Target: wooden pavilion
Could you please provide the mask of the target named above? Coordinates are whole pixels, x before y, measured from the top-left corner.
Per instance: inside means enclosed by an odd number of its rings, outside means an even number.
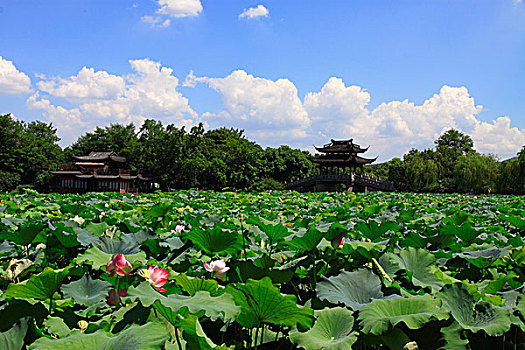
[[[119,156],[114,152],[92,152],[86,156],[74,156],[75,163],[50,172],[55,175],[55,183],[51,190],[55,192],[64,193],[105,192],[115,192],[128,193],[149,192],[155,189],[155,185],[149,177],[143,176],[140,170],[131,170],[127,158]]]
[[[364,165],[373,163],[378,158],[370,159],[361,157],[358,154],[366,152],[369,148],[362,148],[358,145],[353,143],[353,139],[345,140],[334,140],[332,139],[330,143],[325,145],[322,147],[314,147],[319,152],[324,154],[318,157],[310,158],[312,162],[318,164],[320,168],[320,174],[326,174],[330,175],[335,174],[349,174],[357,172],[357,169],[362,174]]]
[[[353,143],[353,139],[345,140],[333,140],[322,147],[315,147],[318,152],[323,153],[315,157],[311,157],[310,160],[318,165],[317,174],[309,177],[286,184],[286,189],[295,190],[301,192],[332,192],[345,190],[357,192],[358,191],[372,191],[376,190],[387,191],[393,191],[393,184],[389,182],[373,178],[364,174],[363,169],[364,165],[373,163],[377,158],[369,159],[358,155],[367,151],[370,147],[365,148]]]

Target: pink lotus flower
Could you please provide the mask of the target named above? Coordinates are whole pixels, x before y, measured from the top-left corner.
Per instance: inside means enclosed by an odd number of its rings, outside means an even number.
[[[344,240],[344,235],[342,232],[341,234],[335,237],[331,240],[331,246],[335,249],[342,249],[344,246],[345,241]]]
[[[123,254],[116,254],[111,261],[107,264],[106,268],[106,272],[110,274],[110,277],[114,277],[115,273],[119,275],[119,276],[123,276],[126,274],[131,275],[131,273],[123,269],[126,268],[130,270],[132,270],[133,269],[131,264]]]
[[[148,280],[148,281],[157,291],[161,292],[165,292],[168,290],[161,288],[161,287],[166,284],[167,280],[169,276],[169,272],[165,269],[150,265],[148,268],[149,273]]]
[[[231,268],[227,267],[225,262],[222,258],[221,260],[211,261],[208,265],[205,261],[203,264],[205,270],[213,274],[215,278],[222,279],[222,274],[226,272]]]
[[[179,234],[185,229],[185,226],[183,225],[176,225],[175,230],[172,230],[172,232]]]
[[[108,305],[113,306],[116,304],[120,304],[120,299],[121,297],[125,297],[127,294],[127,290],[125,289],[120,289],[118,295],[116,292],[115,294],[115,289],[111,289],[107,298],[106,301]]]

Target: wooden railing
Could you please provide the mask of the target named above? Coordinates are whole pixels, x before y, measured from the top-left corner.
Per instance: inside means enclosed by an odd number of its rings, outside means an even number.
[[[346,174],[341,174],[339,175],[316,175],[305,178],[291,182],[285,184],[285,188],[290,189],[310,184],[314,182],[333,182],[350,183],[368,187],[370,189],[374,189],[384,191],[394,191],[393,183],[383,180],[375,178],[365,175],[354,174],[350,175]]]

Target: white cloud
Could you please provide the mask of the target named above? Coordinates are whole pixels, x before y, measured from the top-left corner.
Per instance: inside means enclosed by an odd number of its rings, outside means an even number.
[[[269,12],[267,8],[260,4],[257,7],[246,9],[240,14],[238,15],[239,19],[246,18],[251,19],[261,17],[267,17],[269,16]]]
[[[304,99],[304,106],[312,122],[311,133],[316,134],[326,139],[335,138],[345,138],[349,135],[356,135],[363,134],[369,127],[371,122],[369,113],[366,107],[370,101],[370,94],[358,86],[352,86],[346,87],[343,81],[339,78],[331,77],[318,93],[308,93]]]
[[[187,17],[193,17],[197,16],[201,13],[203,8],[200,0],[157,0],[160,7],[157,11],[157,13],[169,16],[174,18]]]
[[[145,59],[129,61],[134,73],[126,76],[119,76],[85,67],[76,75],[66,79],[56,78],[47,78],[37,83],[40,90],[26,101],[29,108],[43,110],[44,117],[55,124],[61,132],[66,132],[62,137],[66,143],[75,139],[79,134],[97,126],[101,126],[116,122],[121,123],[135,122],[139,124],[146,118],[153,117],[163,121],[178,124],[191,125],[198,117],[188,104],[188,99],[177,91],[179,80],[174,76],[172,68],[162,67],[160,63]],[[64,99],[74,107],[70,108],[51,103],[52,99]],[[42,91],[50,96],[41,96]]]
[[[163,28],[169,27],[171,23],[171,21],[168,17],[168,19],[164,19],[159,16],[143,16],[141,19],[142,21],[151,25],[152,27]]]
[[[2,58],[0,55],[0,94],[15,94],[31,92],[31,82],[29,77],[25,73],[21,72],[14,66],[13,62]]]
[[[434,146],[433,142],[446,130],[454,128],[472,136],[477,151],[495,153],[503,157],[513,156],[525,143],[525,130],[511,127],[510,117],[500,117],[491,124],[476,119],[483,107],[478,105],[465,87],[444,86],[435,94],[419,105],[407,100],[386,102],[373,109],[368,108],[370,94],[359,86],[346,86],[342,80],[334,77],[330,78],[320,91],[307,93],[302,103],[298,96],[296,86],[287,79],[272,80],[256,77],[238,69],[225,78],[196,77],[191,71],[184,82],[184,86],[193,86],[197,83],[206,83],[221,95],[225,110],[219,113],[206,113],[201,117],[214,125],[227,125],[246,129],[247,135],[264,144],[272,145],[287,144],[305,149],[312,144],[322,144],[332,138],[338,139],[353,138],[364,146],[372,145],[367,155],[371,157],[380,156],[379,160],[386,160],[392,157],[401,156],[413,147],[420,149]]]
[[[124,92],[125,86],[125,82],[122,77],[110,74],[104,71],[99,71],[95,72],[93,68],[83,67],[76,76],[72,76],[67,79],[55,78],[47,79],[39,81],[37,85],[40,91],[46,92],[56,97],[65,98],[69,100],[78,101],[96,99],[113,99],[119,96]]]
[[[511,122],[510,118],[505,116],[506,117],[499,117],[491,123],[481,122],[478,123],[471,134],[476,149],[483,153],[492,153],[497,154],[505,158],[515,156],[517,153],[525,143],[525,129],[521,130],[515,127],[510,126]]]
[[[226,123],[232,126],[245,128],[248,135],[270,136],[277,132],[281,135],[300,137],[306,136],[305,129],[310,124],[310,120],[297,94],[297,90],[294,84],[287,79],[279,79],[275,81],[267,79],[255,77],[242,70],[238,70],[223,78],[195,77],[192,73],[186,78],[185,86],[193,86],[197,82],[205,83],[221,95],[226,111],[215,115],[206,113],[205,117],[214,119],[218,122]]]

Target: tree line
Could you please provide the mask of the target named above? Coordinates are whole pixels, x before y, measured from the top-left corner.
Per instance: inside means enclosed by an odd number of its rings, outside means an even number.
[[[205,130],[202,124],[188,129],[171,124],[163,125],[159,120],[147,119],[138,129],[132,124],[115,124],[86,133],[64,150],[58,144],[59,138],[53,125],[38,121],[27,123],[7,115],[0,115],[0,190],[10,190],[22,186],[29,186],[42,191],[48,190],[53,179],[50,171],[64,165],[72,163],[74,155],[86,155],[93,151],[115,151],[118,155],[129,157],[132,169],[139,169],[150,176],[161,185],[162,190],[195,188],[219,190],[227,189],[254,190],[283,189],[285,183],[315,174],[317,168],[309,159],[312,155],[306,152],[283,145],[278,148],[264,148],[245,137],[243,130],[228,128]],[[501,162],[493,155],[480,154],[474,150],[471,137],[451,128],[435,141],[435,149],[411,150],[401,158],[396,158],[384,163],[365,167],[366,172],[382,179],[394,182],[396,189],[402,191],[525,194],[525,147],[512,159]]]
[[[28,123],[14,119],[11,115],[0,115],[0,190],[9,190],[21,186],[30,186],[42,191],[49,190],[53,175],[48,172],[64,165],[72,163],[74,155],[87,155],[92,151],[115,151],[118,155],[128,157],[132,169],[139,169],[160,184],[162,190],[196,188],[219,190],[228,189],[254,190],[283,189],[285,183],[313,174],[315,167],[309,160],[310,153],[283,145],[278,148],[264,148],[245,137],[244,131],[231,128],[224,128],[205,130],[202,123],[188,130],[184,127],[179,128],[172,124],[164,125],[159,120],[147,119],[138,130],[132,123],[127,125],[113,124],[104,128],[98,127],[92,132],[88,132],[81,136],[72,144],[63,150],[58,144],[59,139],[53,126],[39,121]]]
[[[394,182],[396,189],[402,191],[423,192],[470,193],[481,194],[488,193],[511,194],[525,194],[525,145],[515,157],[501,162],[494,154],[480,154],[473,149],[473,142],[471,137],[451,128],[443,134],[434,142],[436,148],[422,150],[412,149],[401,158],[395,158],[385,163],[368,167],[366,171],[377,177]]]

